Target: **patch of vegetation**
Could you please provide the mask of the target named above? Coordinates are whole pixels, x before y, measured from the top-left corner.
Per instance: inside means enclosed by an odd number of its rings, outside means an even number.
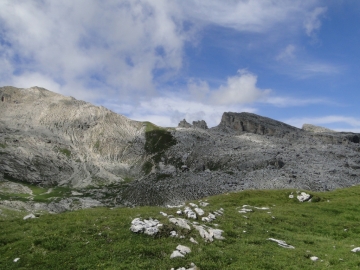
[[[99,150],[100,146],[100,142],[101,141],[97,140],[94,146],[94,149]]]
[[[70,158],[71,154],[71,151],[69,149],[65,148],[57,148],[56,150],[60,153],[62,153],[64,155],[68,158]]]
[[[201,269],[357,269],[360,265],[360,254],[350,251],[360,243],[360,233],[358,209],[360,208],[360,186],[324,193],[312,192],[313,197],[322,198],[318,203],[302,203],[288,197],[293,190],[255,190],[232,193],[205,198],[210,205],[202,208],[207,212],[224,208],[224,215],[216,217],[218,228],[224,230],[225,240],[217,240],[206,244],[195,229],[188,230],[180,229],[169,223],[167,218],[159,214],[160,211],[176,216],[177,207],[173,209],[156,207],[117,208],[111,209],[97,208],[52,215],[43,215],[36,219],[22,220],[22,216],[14,217],[6,212],[8,219],[0,215],[0,269],[58,269],[60,264],[64,269],[168,269],[189,266],[189,262],[193,262]],[[132,233],[129,229],[132,220],[137,217],[158,219],[164,225],[163,230],[155,237]],[[171,254],[178,244],[190,247],[192,251],[183,258],[170,259]],[[269,207],[269,210],[255,209],[245,215],[238,212],[244,204],[259,207]],[[296,248],[286,250],[267,238],[281,239]],[[185,239],[168,237],[171,230],[176,230]],[[190,236],[199,241],[198,245],[189,242]],[[315,262],[310,260],[310,256],[316,256],[320,259]],[[12,262],[16,258],[21,258],[17,263]]]
[[[172,176],[171,174],[157,174],[156,177],[157,182],[158,181]]]
[[[147,161],[143,164],[142,169],[145,174],[149,174],[151,172],[153,165],[154,164],[150,161]]]
[[[172,146],[176,144],[176,140],[172,135],[171,133],[166,130],[160,129],[156,130],[154,130],[146,132],[145,135],[146,140],[145,145],[145,151],[149,154],[158,154],[162,153],[166,150]]]
[[[6,148],[8,146],[4,143],[0,143],[0,148]]]

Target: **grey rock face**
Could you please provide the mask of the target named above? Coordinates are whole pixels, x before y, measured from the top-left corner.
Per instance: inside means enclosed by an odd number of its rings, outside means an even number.
[[[335,131],[322,127],[309,124],[303,124],[302,129],[306,131],[317,133],[336,132]]]
[[[241,132],[248,132],[256,134],[267,135],[283,135],[287,133],[300,131],[298,129],[286,124],[275,120],[250,113],[238,113],[228,112],[223,114],[221,121],[218,127],[220,129],[227,130],[231,130]]]
[[[139,161],[144,153],[144,128],[142,123],[130,120],[103,107],[98,107],[82,101],[60,95],[38,87],[34,87],[27,89],[20,89],[12,87],[1,87],[0,92],[0,113],[1,117],[0,124],[0,175],[9,180],[14,180],[50,186],[57,185],[68,185],[78,187],[119,182],[127,176],[135,177],[141,174],[141,165]],[[139,163],[140,166],[132,166]]]
[[[189,128],[193,126],[184,119],[183,120],[179,122],[178,127],[181,128]]]
[[[0,92],[0,180],[0,187],[13,189],[17,193],[32,193],[26,188],[18,185],[22,182],[37,184],[43,186],[66,186],[75,187],[84,198],[75,197],[63,198],[54,203],[42,204],[28,203],[26,207],[20,202],[2,201],[1,204],[20,206],[30,210],[35,207],[57,212],[84,207],[92,207],[98,205],[180,205],[186,200],[191,200],[231,191],[239,191],[247,189],[273,189],[288,188],[302,190],[324,191],[360,184],[360,134],[336,132],[318,132],[293,127],[275,120],[249,113],[224,113],[220,124],[214,128],[206,129],[206,123],[202,121],[194,122],[194,127],[184,120],[179,124],[180,128],[166,129],[130,120],[109,110],[69,97],[62,96],[41,88],[20,89],[12,87],[1,87]],[[126,185],[117,186],[126,179]]]
[[[204,129],[208,129],[208,127],[205,121],[204,120],[200,120],[198,121],[193,121],[193,126],[199,128]]]

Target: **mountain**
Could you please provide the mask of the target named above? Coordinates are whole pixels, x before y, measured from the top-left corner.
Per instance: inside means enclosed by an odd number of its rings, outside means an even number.
[[[360,155],[359,134],[334,132],[323,128],[306,125],[300,129],[272,119],[249,113],[225,112],[218,126],[208,129],[205,121],[195,121],[192,125],[183,120],[177,128],[162,128],[147,122],[134,121],[108,110],[71,97],[66,97],[39,87],[24,89],[3,86],[0,90],[0,181],[15,183],[19,185],[29,184],[47,188],[66,187],[106,205],[154,205],[177,204],[189,199],[196,199],[211,195],[248,189],[271,189],[290,188],[323,191],[360,184]]]

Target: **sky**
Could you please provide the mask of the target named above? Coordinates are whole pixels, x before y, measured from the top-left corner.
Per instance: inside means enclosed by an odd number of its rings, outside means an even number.
[[[188,121],[205,120],[210,128],[218,125],[224,112],[250,112],[275,119],[300,128],[305,123],[317,125],[340,131],[360,132],[360,1],[355,0],[143,0],[0,0],[0,86],[9,85],[24,88],[39,86],[55,92],[106,107],[133,120],[150,121],[161,126],[175,127],[183,118]]]

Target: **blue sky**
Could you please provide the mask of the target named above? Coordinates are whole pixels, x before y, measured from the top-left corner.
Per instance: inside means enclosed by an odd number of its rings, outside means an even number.
[[[101,105],[135,120],[147,120],[162,126],[176,126],[184,117],[188,122],[203,119],[211,126],[217,125],[224,111],[242,112],[248,111],[279,120],[298,127],[305,123],[319,125],[338,130],[360,132],[360,90],[360,0],[320,0],[201,0],[115,0],[103,1],[93,0],[61,1],[39,0],[1,0],[0,5],[0,85],[10,85],[27,88],[33,86],[40,86],[59,93]]]

